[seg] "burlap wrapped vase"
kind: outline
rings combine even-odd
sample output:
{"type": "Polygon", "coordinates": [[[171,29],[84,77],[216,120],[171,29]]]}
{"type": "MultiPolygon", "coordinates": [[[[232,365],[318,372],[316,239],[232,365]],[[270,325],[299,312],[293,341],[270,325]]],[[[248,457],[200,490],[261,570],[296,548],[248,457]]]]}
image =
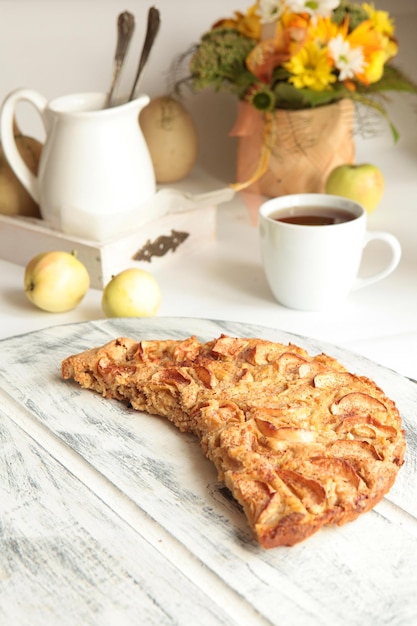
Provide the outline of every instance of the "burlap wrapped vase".
{"type": "Polygon", "coordinates": [[[266,116],[256,110],[248,103],[240,102],[237,121],[230,135],[238,137],[237,168],[236,173],[237,189],[244,189],[270,197],[296,193],[314,193],[323,192],[327,176],[335,166],[354,162],[355,150],[353,134],[354,112],[354,103],[349,100],[342,100],[336,103],[311,109],[297,110],[278,110],[266,116]]]}

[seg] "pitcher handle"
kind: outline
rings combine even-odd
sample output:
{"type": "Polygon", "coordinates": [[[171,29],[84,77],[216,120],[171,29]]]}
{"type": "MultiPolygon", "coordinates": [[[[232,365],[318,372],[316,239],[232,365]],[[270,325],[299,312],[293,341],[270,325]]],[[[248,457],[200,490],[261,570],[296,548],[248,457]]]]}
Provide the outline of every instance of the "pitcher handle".
{"type": "Polygon", "coordinates": [[[25,163],[18,150],[14,135],[14,122],[17,104],[21,101],[26,101],[32,104],[38,111],[42,118],[43,123],[45,124],[45,111],[47,104],[47,99],[37,92],[29,89],[17,89],[6,97],[3,103],[0,115],[0,132],[2,145],[5,156],[16,176],[38,205],[40,202],[40,198],[38,177],[32,173],[25,163]]]}
{"type": "Polygon", "coordinates": [[[393,235],[389,233],[381,231],[374,231],[366,233],[364,243],[364,249],[371,241],[376,240],[383,241],[391,250],[391,258],[384,268],[378,272],[368,277],[357,277],[352,289],[356,290],[371,284],[384,278],[394,271],[400,262],[401,256],[401,246],[397,238],[393,235]]]}

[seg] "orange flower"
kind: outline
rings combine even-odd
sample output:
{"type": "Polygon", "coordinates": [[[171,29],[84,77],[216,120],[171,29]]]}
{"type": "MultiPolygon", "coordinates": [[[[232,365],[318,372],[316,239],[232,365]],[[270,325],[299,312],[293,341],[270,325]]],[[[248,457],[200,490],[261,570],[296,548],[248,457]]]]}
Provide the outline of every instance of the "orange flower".
{"type": "Polygon", "coordinates": [[[274,37],[260,41],[250,53],[247,59],[247,67],[260,81],[268,84],[271,80],[275,68],[281,66],[299,51],[308,38],[308,30],[309,20],[307,15],[299,14],[285,13],[278,22],[277,20],[274,37]]]}
{"type": "Polygon", "coordinates": [[[366,50],[371,52],[373,51],[380,50],[382,46],[382,42],[380,34],[374,29],[371,20],[363,20],[347,37],[352,47],[363,46],[366,55],[366,50]]]}
{"type": "Polygon", "coordinates": [[[345,82],[344,80],[344,85],[348,90],[353,92],[356,91],[356,86],[354,82],[348,79],[345,82]]]}
{"type": "Polygon", "coordinates": [[[285,29],[282,24],[278,21],[274,38],[266,39],[258,43],[248,55],[246,63],[248,69],[252,73],[262,82],[268,84],[271,80],[274,68],[280,65],[290,58],[290,46],[291,40],[289,30],[285,29]]]}
{"type": "Polygon", "coordinates": [[[384,63],[386,59],[383,43],[383,38],[380,33],[374,30],[371,20],[365,20],[347,36],[347,40],[352,48],[359,47],[362,49],[364,60],[364,69],[356,75],[356,79],[366,85],[377,81],[382,77],[384,68],[384,63]]]}
{"type": "MultiPolygon", "coordinates": [[[[308,14],[302,13],[303,14],[287,13],[282,14],[281,21],[281,27],[283,32],[288,34],[290,42],[290,50],[291,56],[297,53],[299,50],[306,42],[309,38],[309,30],[311,27],[311,23],[308,14]]],[[[280,37],[279,29],[277,26],[276,38],[280,37]]]]}
{"type": "Polygon", "coordinates": [[[257,44],[249,54],[246,61],[246,65],[249,71],[260,81],[266,84],[270,83],[272,76],[275,67],[282,64],[285,60],[289,59],[288,45],[280,49],[278,42],[274,39],[268,39],[257,44]]]}
{"type": "Polygon", "coordinates": [[[231,28],[236,30],[246,37],[259,40],[261,35],[261,27],[259,15],[257,13],[257,3],[248,8],[247,12],[244,14],[238,11],[234,12],[235,18],[225,18],[218,21],[212,26],[212,29],[217,28],[231,28]]]}

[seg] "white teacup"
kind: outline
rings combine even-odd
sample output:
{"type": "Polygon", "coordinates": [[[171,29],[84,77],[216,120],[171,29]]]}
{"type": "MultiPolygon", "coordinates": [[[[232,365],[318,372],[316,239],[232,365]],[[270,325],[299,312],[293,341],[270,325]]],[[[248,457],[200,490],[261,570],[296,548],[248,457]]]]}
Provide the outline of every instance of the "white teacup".
{"type": "Polygon", "coordinates": [[[300,310],[317,311],[335,307],[345,300],[351,290],[364,287],[382,279],[395,270],[401,258],[401,247],[399,241],[390,233],[378,231],[368,232],[366,228],[366,211],[361,205],[343,197],[317,193],[313,194],[297,194],[278,197],[264,202],[259,209],[259,230],[263,265],[268,282],[277,301],[287,307],[300,310]],[[391,250],[391,258],[382,270],[370,276],[358,277],[363,250],[372,240],[382,240],[391,250]]]}

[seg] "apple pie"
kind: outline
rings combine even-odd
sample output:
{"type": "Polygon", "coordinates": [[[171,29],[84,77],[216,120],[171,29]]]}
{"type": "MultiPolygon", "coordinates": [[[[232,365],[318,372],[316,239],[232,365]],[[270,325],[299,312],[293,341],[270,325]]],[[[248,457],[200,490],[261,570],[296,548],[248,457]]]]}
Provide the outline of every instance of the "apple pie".
{"type": "Polygon", "coordinates": [[[335,359],[324,354],[311,356],[302,348],[254,338],[236,338],[223,335],[203,344],[195,336],[182,340],[142,340],[120,337],[104,345],[66,358],[62,363],[62,376],[112,399],[123,401],[138,410],[168,418],[183,432],[194,433],[205,455],[215,464],[219,477],[241,505],[256,539],[265,548],[293,545],[307,538],[325,525],[346,523],[371,509],[390,489],[404,460],[405,440],[399,413],[395,405],[372,380],[349,372],[335,359]]]}

